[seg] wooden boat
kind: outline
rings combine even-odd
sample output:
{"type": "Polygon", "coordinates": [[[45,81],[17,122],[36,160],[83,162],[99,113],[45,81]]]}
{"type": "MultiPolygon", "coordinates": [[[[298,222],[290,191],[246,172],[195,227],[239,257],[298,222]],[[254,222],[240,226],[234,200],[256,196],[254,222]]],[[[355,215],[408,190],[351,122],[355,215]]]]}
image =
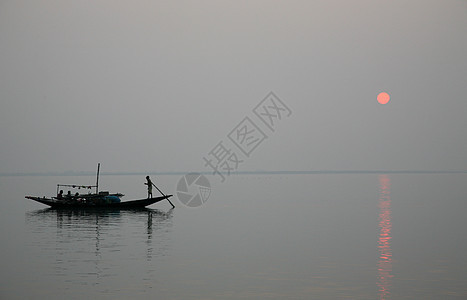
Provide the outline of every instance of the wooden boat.
{"type": "Polygon", "coordinates": [[[174,207],[169,198],[174,195],[166,195],[158,188],[153,184],[156,189],[163,195],[161,196],[142,199],[123,201],[119,199],[125,195],[118,193],[111,194],[107,191],[99,191],[99,176],[100,164],[98,164],[96,185],[83,186],[81,185],[57,184],[57,197],[48,197],[26,196],[24,197],[52,207],[50,208],[73,209],[98,208],[113,209],[129,209],[142,208],[161,201],[166,200],[174,207]],[[76,192],[75,196],[70,194],[63,196],[63,190],[59,191],[61,187],[75,188],[80,189],[86,189],[97,188],[95,193],[80,194],[76,192]]]}
{"type": "Polygon", "coordinates": [[[116,209],[129,209],[142,208],[169,198],[173,195],[168,195],[157,197],[144,199],[132,200],[117,202],[112,202],[108,201],[104,198],[93,196],[96,194],[89,194],[94,197],[84,198],[86,197],[71,199],[59,199],[42,197],[26,196],[24,198],[30,199],[49,206],[52,208],[69,209],[97,208],[116,209]]]}

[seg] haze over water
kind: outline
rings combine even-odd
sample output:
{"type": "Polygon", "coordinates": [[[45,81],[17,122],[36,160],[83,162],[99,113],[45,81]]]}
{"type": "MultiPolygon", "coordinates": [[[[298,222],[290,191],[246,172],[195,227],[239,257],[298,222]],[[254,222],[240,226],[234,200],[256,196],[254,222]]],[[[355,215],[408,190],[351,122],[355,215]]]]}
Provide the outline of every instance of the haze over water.
{"type": "MultiPolygon", "coordinates": [[[[169,203],[159,203],[147,210],[103,212],[59,211],[45,209],[42,205],[23,198],[25,194],[49,195],[55,193],[55,182],[65,180],[82,184],[93,181],[95,177],[0,177],[0,212],[2,251],[0,262],[2,269],[0,295],[2,299],[128,299],[240,299],[464,299],[467,295],[467,263],[465,257],[467,245],[463,232],[467,225],[464,213],[467,207],[463,186],[466,174],[313,174],[309,175],[232,175],[226,183],[214,185],[211,197],[202,207],[188,208],[175,199],[176,208],[171,211],[169,203]]],[[[144,176],[101,176],[102,188],[127,193],[127,199],[145,195],[144,176]]],[[[155,183],[167,193],[174,193],[178,176],[156,176],[155,183]]]]}
{"type": "Polygon", "coordinates": [[[0,299],[374,299],[466,299],[466,229],[467,119],[467,0],[345,0],[131,1],[1,0],[0,13],[0,299]],[[95,213],[47,210],[23,196],[54,196],[56,184],[94,184],[95,165],[101,162],[101,190],[125,193],[128,200],[146,197],[144,178],[148,173],[165,193],[176,194],[180,178],[189,171],[203,172],[212,186],[193,202],[203,206],[190,209],[174,198],[175,210],[165,201],[145,210],[95,213]]]}

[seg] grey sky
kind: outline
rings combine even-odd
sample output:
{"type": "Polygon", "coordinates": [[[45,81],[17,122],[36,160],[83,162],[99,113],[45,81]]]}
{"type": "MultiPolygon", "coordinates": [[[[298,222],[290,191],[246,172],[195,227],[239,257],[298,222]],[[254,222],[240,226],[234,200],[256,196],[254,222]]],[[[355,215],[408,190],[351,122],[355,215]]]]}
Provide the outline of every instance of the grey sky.
{"type": "Polygon", "coordinates": [[[374,169],[467,170],[467,1],[456,0],[370,1],[36,1],[1,0],[0,8],[0,173],[78,170],[93,170],[97,162],[101,162],[106,171],[172,171],[205,170],[202,158],[240,122],[270,91],[274,91],[294,112],[241,166],[240,170],[374,169]],[[378,105],[376,95],[385,90],[392,96],[388,105],[378,105]]]}

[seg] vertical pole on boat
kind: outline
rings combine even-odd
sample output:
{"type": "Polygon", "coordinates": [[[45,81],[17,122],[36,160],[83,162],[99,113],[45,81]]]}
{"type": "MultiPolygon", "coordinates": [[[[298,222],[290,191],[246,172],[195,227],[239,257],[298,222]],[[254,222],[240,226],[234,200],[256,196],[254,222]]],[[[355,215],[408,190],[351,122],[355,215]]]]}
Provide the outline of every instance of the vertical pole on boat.
{"type": "Polygon", "coordinates": [[[99,177],[100,165],[100,163],[98,163],[97,173],[96,186],[96,194],[98,194],[99,177]]]}

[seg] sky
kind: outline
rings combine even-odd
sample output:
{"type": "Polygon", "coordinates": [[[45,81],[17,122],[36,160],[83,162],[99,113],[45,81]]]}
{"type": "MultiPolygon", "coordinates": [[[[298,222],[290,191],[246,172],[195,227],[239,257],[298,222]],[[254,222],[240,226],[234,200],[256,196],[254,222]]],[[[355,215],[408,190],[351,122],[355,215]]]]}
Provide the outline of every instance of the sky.
{"type": "Polygon", "coordinates": [[[99,161],[104,172],[162,171],[210,171],[203,158],[211,156],[219,142],[238,155],[238,170],[467,170],[467,1],[402,0],[230,1],[63,1],[0,0],[0,173],[37,172],[93,171],[99,161]],[[229,138],[246,116],[267,137],[248,156],[242,155],[229,138]],[[289,110],[271,131],[252,111],[271,91],[289,110]],[[381,105],[375,100],[380,92],[387,92],[391,98],[388,104],[381,105]]]}

